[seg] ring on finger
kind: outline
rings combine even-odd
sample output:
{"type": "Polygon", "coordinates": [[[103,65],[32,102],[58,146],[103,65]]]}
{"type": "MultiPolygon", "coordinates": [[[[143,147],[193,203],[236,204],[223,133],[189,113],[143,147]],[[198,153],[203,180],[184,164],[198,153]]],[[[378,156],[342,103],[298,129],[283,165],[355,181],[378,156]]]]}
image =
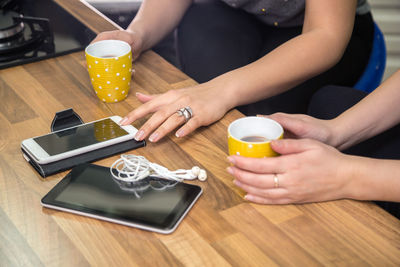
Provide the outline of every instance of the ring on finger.
{"type": "Polygon", "coordinates": [[[193,114],[193,112],[191,108],[187,106],[188,107],[182,108],[180,109],[175,112],[179,115],[177,116],[183,116],[185,119],[185,123],[189,121],[191,118],[193,114]]]}
{"type": "Polygon", "coordinates": [[[179,115],[177,116],[183,116],[183,112],[182,109],[180,109],[175,112],[179,115]]]}
{"type": "Polygon", "coordinates": [[[190,118],[193,117],[193,113],[192,109],[188,106],[186,106],[185,109],[186,110],[190,113],[190,118]]]}

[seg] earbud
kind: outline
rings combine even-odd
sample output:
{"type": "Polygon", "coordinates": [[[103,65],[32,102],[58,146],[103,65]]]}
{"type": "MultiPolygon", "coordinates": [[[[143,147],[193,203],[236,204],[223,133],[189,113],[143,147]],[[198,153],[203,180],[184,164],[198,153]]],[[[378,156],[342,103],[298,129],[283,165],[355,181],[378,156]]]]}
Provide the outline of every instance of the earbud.
{"type": "Polygon", "coordinates": [[[205,170],[203,169],[199,169],[201,168],[197,166],[193,166],[195,167],[192,167],[191,171],[193,175],[201,181],[205,181],[207,178],[207,174],[205,170]]]}
{"type": "Polygon", "coordinates": [[[194,176],[197,177],[198,177],[198,176],[200,172],[200,167],[196,166],[192,167],[191,171],[194,176]]]}
{"type": "Polygon", "coordinates": [[[179,169],[175,171],[171,171],[164,167],[155,163],[149,162],[146,158],[142,156],[130,155],[121,155],[121,158],[116,161],[111,165],[110,170],[112,176],[118,180],[129,182],[133,182],[141,180],[149,176],[150,175],[170,180],[177,181],[198,179],[201,181],[205,181],[207,178],[207,174],[205,170],[197,166],[192,167],[192,169],[188,170],[179,169]]]}
{"type": "Polygon", "coordinates": [[[207,174],[205,170],[204,169],[200,169],[199,173],[198,178],[200,181],[205,181],[207,178],[207,174]]]}

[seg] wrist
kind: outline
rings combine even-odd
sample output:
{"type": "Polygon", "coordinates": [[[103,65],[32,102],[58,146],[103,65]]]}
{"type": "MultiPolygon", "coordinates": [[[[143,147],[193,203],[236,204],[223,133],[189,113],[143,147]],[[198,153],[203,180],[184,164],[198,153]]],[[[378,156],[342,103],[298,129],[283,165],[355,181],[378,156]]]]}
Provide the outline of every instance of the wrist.
{"type": "Polygon", "coordinates": [[[368,171],[370,167],[365,163],[366,158],[355,156],[345,155],[344,162],[343,162],[340,174],[345,180],[343,187],[343,198],[362,200],[366,199],[365,196],[369,194],[364,190],[369,190],[368,186],[364,184],[364,178],[368,177],[368,171]]]}
{"type": "MultiPolygon", "coordinates": [[[[148,41],[147,41],[145,28],[141,26],[141,23],[137,21],[133,21],[127,28],[125,31],[129,33],[132,37],[135,43],[139,43],[140,48],[139,46],[140,51],[143,51],[149,49],[148,45],[148,41]]],[[[131,44],[132,46],[138,44],[131,44]]]]}
{"type": "Polygon", "coordinates": [[[340,116],[328,121],[328,127],[329,131],[328,144],[341,150],[343,149],[343,147],[347,141],[346,134],[345,136],[346,131],[344,130],[345,124],[342,120],[341,122],[340,116]]]}
{"type": "Polygon", "coordinates": [[[205,83],[208,84],[209,88],[214,88],[215,91],[216,89],[216,97],[218,97],[223,104],[225,108],[226,111],[230,110],[240,105],[238,100],[237,97],[239,94],[235,91],[237,90],[234,82],[231,81],[235,80],[231,78],[229,73],[228,73],[221,75],[205,83]]]}

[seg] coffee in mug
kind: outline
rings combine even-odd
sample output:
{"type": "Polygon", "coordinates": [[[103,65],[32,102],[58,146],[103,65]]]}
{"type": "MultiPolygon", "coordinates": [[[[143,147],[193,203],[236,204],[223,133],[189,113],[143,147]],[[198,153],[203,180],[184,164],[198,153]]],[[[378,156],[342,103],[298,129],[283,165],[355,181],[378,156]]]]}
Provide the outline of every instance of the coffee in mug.
{"type": "Polygon", "coordinates": [[[246,117],[233,121],[228,128],[228,139],[229,155],[239,155],[249,157],[272,157],[278,155],[270,146],[270,141],[283,138],[283,129],[281,125],[275,121],[264,117],[246,117]]]}

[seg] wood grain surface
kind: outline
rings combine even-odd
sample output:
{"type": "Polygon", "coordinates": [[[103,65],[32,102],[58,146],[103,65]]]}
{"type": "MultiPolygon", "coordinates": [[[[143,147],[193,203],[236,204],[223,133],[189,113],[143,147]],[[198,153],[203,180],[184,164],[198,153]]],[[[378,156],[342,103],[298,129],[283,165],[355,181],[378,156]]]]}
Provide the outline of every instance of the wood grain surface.
{"type": "MultiPolygon", "coordinates": [[[[99,101],[92,89],[86,68],[83,51],[34,63],[0,70],[0,266],[237,266],[400,266],[400,221],[396,219],[372,203],[347,200],[301,205],[257,205],[246,202],[241,197],[242,193],[232,184],[232,177],[225,171],[228,164],[226,130],[229,123],[242,115],[236,110],[231,111],[222,120],[187,137],[178,139],[173,134],[156,144],[149,143],[146,147],[129,152],[141,155],[170,169],[187,168],[198,165],[207,170],[209,179],[205,182],[192,182],[203,187],[204,193],[175,232],[169,235],[163,235],[45,208],[40,205],[40,199],[65,176],[66,172],[42,179],[23,158],[20,151],[20,143],[23,139],[48,133],[55,112],[71,107],[87,122],[116,114],[123,116],[140,104],[134,96],[134,92],[158,93],[195,84],[196,83],[150,50],[134,63],[135,72],[130,94],[125,101],[113,104],[106,104],[99,101]]],[[[61,5],[97,32],[113,29],[111,25],[76,0],[57,0],[61,5]]],[[[108,167],[119,157],[115,156],[95,163],[108,167]]],[[[139,120],[133,124],[139,127],[145,120],[139,120]]]]}

